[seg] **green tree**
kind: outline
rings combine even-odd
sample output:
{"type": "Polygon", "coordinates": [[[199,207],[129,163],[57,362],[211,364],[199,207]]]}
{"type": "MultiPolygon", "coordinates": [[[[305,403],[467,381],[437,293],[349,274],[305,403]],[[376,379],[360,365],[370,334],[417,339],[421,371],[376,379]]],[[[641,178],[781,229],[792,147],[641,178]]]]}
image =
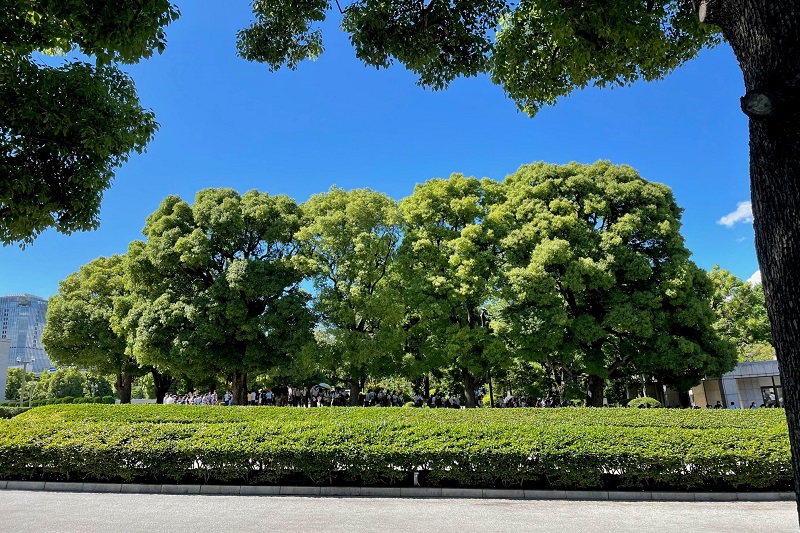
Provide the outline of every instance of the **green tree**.
{"type": "Polygon", "coordinates": [[[121,403],[130,403],[131,385],[133,378],[144,371],[130,353],[125,336],[116,332],[113,326],[116,300],[127,296],[124,278],[124,256],[116,255],[109,258],[100,257],[87,264],[60,282],[58,294],[49,300],[46,323],[42,335],[42,343],[52,361],[59,365],[75,365],[84,369],[116,376],[116,387],[121,403]]]}
{"type": "Polygon", "coordinates": [[[350,389],[350,403],[356,406],[359,393],[368,377],[381,378],[391,371],[402,347],[402,330],[400,326],[404,311],[399,293],[390,273],[401,236],[401,218],[397,203],[384,194],[366,189],[357,189],[348,192],[334,187],[329,192],[315,195],[301,206],[303,214],[302,227],[297,236],[304,252],[297,258],[313,279],[316,291],[313,307],[327,336],[328,345],[320,346],[319,354],[330,354],[328,369],[335,369],[336,377],[346,381],[350,389]]]}
{"type": "Polygon", "coordinates": [[[692,263],[680,232],[680,211],[668,187],[643,180],[632,168],[601,162],[591,165],[570,164],[565,167],[540,163],[523,167],[505,179],[507,200],[492,211],[492,220],[504,236],[502,241],[505,260],[502,313],[508,335],[521,352],[538,361],[587,375],[587,405],[602,406],[604,381],[634,374],[652,374],[679,390],[687,390],[707,375],[719,375],[735,366],[733,349],[715,335],[710,299],[712,286],[705,273],[692,263]]]}
{"type": "Polygon", "coordinates": [[[753,343],[742,346],[738,351],[739,361],[746,362],[770,361],[775,359],[775,349],[771,344],[763,343],[753,343]]]}
{"type": "Polygon", "coordinates": [[[248,373],[261,372],[294,356],[310,338],[311,315],[307,306],[309,295],[299,288],[302,277],[292,260],[297,251],[296,233],[300,225],[299,209],[295,202],[285,195],[271,196],[254,190],[242,195],[230,189],[208,189],[198,192],[193,207],[174,195],[166,198],[155,212],[148,217],[143,232],[148,241],[135,241],[129,248],[128,278],[136,296],[130,314],[136,322],[134,352],[140,363],[169,369],[176,375],[186,375],[198,383],[207,383],[210,376],[223,376],[231,380],[236,404],[246,404],[248,373]]]}
{"type": "Polygon", "coordinates": [[[34,399],[43,399],[54,398],[54,396],[50,396],[51,389],[50,382],[53,378],[54,372],[50,372],[49,370],[45,369],[38,377],[37,385],[34,394],[34,399]]]}
{"type": "MultiPolygon", "coordinates": [[[[529,115],[579,87],[627,85],[637,80],[661,79],[705,48],[725,40],[732,48],[743,75],[745,92],[740,107],[750,120],[750,172],[756,248],[776,351],[786,392],[784,400],[789,428],[796,492],[800,497],[800,331],[794,318],[800,305],[800,227],[797,223],[800,206],[800,110],[798,99],[800,72],[800,5],[794,0],[527,0],[507,4],[498,0],[471,0],[419,2],[415,0],[363,0],[344,6],[342,28],[349,33],[358,58],[381,69],[396,60],[420,75],[420,83],[441,89],[453,78],[485,72],[529,115]]],[[[324,20],[333,3],[327,0],[296,3],[285,0],[265,0],[252,3],[257,21],[239,34],[239,54],[248,59],[266,62],[273,70],[285,64],[292,68],[305,57],[314,58],[322,51],[321,35],[314,25],[324,20]]],[[[699,86],[697,102],[702,106],[703,90],[699,86]]]]}
{"type": "Polygon", "coordinates": [[[84,396],[91,397],[114,396],[114,391],[109,377],[90,372],[83,375],[85,379],[84,390],[84,396]]]}
{"type": "Polygon", "coordinates": [[[771,360],[775,350],[770,350],[772,340],[770,326],[765,305],[763,289],[760,284],[754,286],[742,280],[730,272],[715,265],[709,274],[714,286],[714,296],[711,303],[717,315],[715,327],[722,337],[733,343],[737,348],[739,359],[743,361],[762,360],[771,360]]]}
{"type": "Polygon", "coordinates": [[[503,343],[494,332],[488,307],[496,296],[495,287],[499,243],[486,221],[491,204],[496,201],[501,185],[488,179],[480,180],[454,173],[449,179],[434,179],[415,187],[414,192],[400,202],[404,223],[404,236],[400,251],[401,276],[411,314],[417,323],[413,327],[425,331],[419,351],[428,369],[454,367],[462,377],[467,407],[474,407],[476,378],[484,376],[491,369],[507,361],[503,343]]]}
{"type": "Polygon", "coordinates": [[[134,63],[164,49],[166,41],[164,27],[178,17],[178,9],[167,0],[123,1],[100,0],[89,4],[79,1],[8,0],[2,3],[3,15],[0,21],[0,99],[3,109],[0,119],[0,242],[29,244],[48,226],[68,234],[74,231],[95,229],[99,224],[98,214],[103,191],[109,187],[116,168],[125,162],[133,151],[141,153],[158,128],[153,113],[141,107],[132,81],[115,63],[134,63]],[[96,59],[96,64],[68,60],[60,66],[46,65],[32,57],[37,52],[65,54],[74,49],[96,59]]]}
{"type": "Polygon", "coordinates": [[[36,391],[36,398],[59,398],[68,397],[79,398],[84,396],[84,391],[86,383],[85,375],[76,367],[61,368],[51,373],[43,373],[39,381],[36,391]]]}
{"type": "Polygon", "coordinates": [[[297,258],[312,278],[316,292],[312,305],[320,321],[318,337],[325,337],[318,345],[318,354],[328,356],[326,367],[339,379],[343,379],[350,389],[350,402],[356,406],[359,393],[368,377],[381,378],[391,371],[402,345],[402,331],[399,327],[403,317],[403,307],[396,287],[391,280],[391,270],[401,235],[400,212],[396,202],[384,194],[366,189],[347,191],[333,187],[326,193],[314,195],[302,206],[303,225],[297,236],[303,247],[303,253],[297,258]]]}
{"type": "MultiPolygon", "coordinates": [[[[19,400],[21,390],[23,369],[12,367],[7,369],[7,377],[5,395],[6,400],[10,401],[19,400]]],[[[33,372],[27,372],[25,378],[27,383],[36,381],[36,374],[33,372]]],[[[27,389],[25,393],[25,398],[29,398],[27,389]]]]}

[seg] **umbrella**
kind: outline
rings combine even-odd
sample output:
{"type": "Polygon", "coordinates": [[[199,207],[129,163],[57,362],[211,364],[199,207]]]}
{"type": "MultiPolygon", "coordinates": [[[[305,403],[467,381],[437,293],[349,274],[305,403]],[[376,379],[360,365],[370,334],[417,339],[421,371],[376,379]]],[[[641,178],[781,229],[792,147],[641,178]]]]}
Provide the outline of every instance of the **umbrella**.
{"type": "Polygon", "coordinates": [[[325,383],[320,383],[319,382],[318,387],[323,388],[330,390],[331,388],[331,386],[329,384],[325,383]]]}

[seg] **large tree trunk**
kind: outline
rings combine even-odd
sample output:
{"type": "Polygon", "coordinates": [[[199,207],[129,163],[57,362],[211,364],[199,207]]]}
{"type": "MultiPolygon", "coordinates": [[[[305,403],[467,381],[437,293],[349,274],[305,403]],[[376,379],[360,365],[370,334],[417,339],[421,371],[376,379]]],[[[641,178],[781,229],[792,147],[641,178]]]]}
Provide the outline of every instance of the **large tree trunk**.
{"type": "Polygon", "coordinates": [[[475,378],[472,373],[467,370],[462,368],[462,379],[464,387],[466,400],[466,408],[476,408],[475,391],[475,378]]]}
{"type": "Polygon", "coordinates": [[[232,376],[232,385],[233,405],[248,405],[247,375],[246,372],[235,371],[232,376]]]}
{"type": "Polygon", "coordinates": [[[116,378],[115,387],[120,398],[120,404],[131,404],[132,385],[133,375],[130,373],[117,373],[116,378]]]}
{"type": "Polygon", "coordinates": [[[800,60],[800,4],[795,0],[726,0],[714,4],[715,10],[709,13],[711,22],[719,25],[732,47],[742,69],[746,92],[742,100],[742,109],[750,118],[750,171],[756,250],[761,270],[767,308],[779,365],[791,447],[796,492],[800,503],[800,322],[797,317],[800,310],[800,60]]]}
{"type": "Polygon", "coordinates": [[[167,374],[162,374],[155,369],[152,369],[151,372],[154,382],[156,393],[156,404],[163,404],[165,396],[174,381],[173,377],[167,374]]]}
{"type": "Polygon", "coordinates": [[[691,407],[691,401],[689,393],[689,391],[680,391],[678,392],[680,407],[685,407],[683,408],[691,407]]]}
{"type": "Polygon", "coordinates": [[[359,395],[361,391],[361,380],[357,378],[346,381],[350,389],[349,404],[351,406],[359,406],[359,395]]]}
{"type": "Polygon", "coordinates": [[[588,375],[587,380],[587,388],[586,403],[587,407],[603,407],[603,397],[605,381],[602,377],[595,375],[588,375]]]}

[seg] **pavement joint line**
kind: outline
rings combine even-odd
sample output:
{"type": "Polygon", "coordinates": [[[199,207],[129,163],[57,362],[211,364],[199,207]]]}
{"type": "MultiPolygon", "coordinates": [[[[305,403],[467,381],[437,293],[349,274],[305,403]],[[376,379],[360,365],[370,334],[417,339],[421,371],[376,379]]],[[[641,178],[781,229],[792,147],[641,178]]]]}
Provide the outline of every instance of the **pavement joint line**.
{"type": "Polygon", "coordinates": [[[756,502],[795,501],[797,496],[791,492],[712,492],[584,490],[532,489],[511,489],[427,487],[290,486],[224,485],[191,485],[73,482],[0,480],[0,490],[44,491],[49,492],[86,492],[188,495],[274,496],[347,497],[369,497],[457,499],[506,499],[588,501],[723,502],[743,501],[756,502]]]}

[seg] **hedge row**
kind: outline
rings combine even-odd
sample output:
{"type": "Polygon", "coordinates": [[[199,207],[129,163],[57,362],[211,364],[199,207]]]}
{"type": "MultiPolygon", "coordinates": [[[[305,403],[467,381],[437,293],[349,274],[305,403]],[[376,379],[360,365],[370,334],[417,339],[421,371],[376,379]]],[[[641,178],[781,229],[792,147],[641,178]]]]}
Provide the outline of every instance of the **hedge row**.
{"type": "Polygon", "coordinates": [[[472,410],[228,408],[144,405],[126,406],[89,406],[42,407],[0,422],[0,476],[7,478],[266,484],[278,483],[361,484],[411,483],[413,471],[420,471],[426,485],[477,487],[512,486],[531,488],[591,488],[737,490],[784,490],[791,486],[791,468],[787,429],[782,410],[726,411],[591,409],[546,409],[472,410]]]}
{"type": "Polygon", "coordinates": [[[17,415],[30,409],[31,408],[25,407],[20,408],[19,406],[14,407],[6,406],[0,406],[0,419],[5,419],[12,418],[17,415]]]}
{"type": "MultiPolygon", "coordinates": [[[[115,404],[116,400],[112,396],[94,397],[75,397],[67,396],[60,398],[39,399],[30,401],[31,407],[38,407],[47,405],[70,404],[96,404],[100,403],[105,404],[115,404]]],[[[19,406],[19,402],[12,401],[0,403],[0,407],[10,407],[19,406]]],[[[26,399],[25,403],[26,406],[29,403],[26,399]]]]}

